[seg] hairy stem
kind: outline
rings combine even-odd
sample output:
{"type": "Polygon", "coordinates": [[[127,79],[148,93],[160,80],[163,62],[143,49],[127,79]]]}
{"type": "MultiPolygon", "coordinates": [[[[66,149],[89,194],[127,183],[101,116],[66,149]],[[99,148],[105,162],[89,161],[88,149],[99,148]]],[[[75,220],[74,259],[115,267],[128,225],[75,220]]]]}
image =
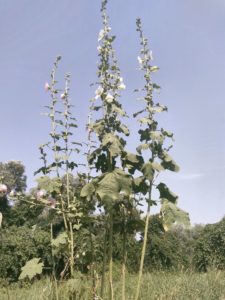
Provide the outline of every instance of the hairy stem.
{"type": "Polygon", "coordinates": [[[150,204],[151,199],[152,187],[152,181],[151,183],[149,193],[149,199],[147,209],[146,219],[145,224],[144,237],[142,249],[140,265],[139,269],[138,280],[135,297],[135,300],[138,300],[139,298],[141,283],[143,271],[144,262],[146,250],[147,241],[149,224],[150,215],[150,211],[151,203],[150,204]]]}

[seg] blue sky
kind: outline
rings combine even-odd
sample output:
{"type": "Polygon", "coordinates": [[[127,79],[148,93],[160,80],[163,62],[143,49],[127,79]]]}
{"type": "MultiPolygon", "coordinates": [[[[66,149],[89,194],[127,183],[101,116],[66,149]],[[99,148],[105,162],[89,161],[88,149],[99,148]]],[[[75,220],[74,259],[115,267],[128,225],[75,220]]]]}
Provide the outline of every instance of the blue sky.
{"type": "MultiPolygon", "coordinates": [[[[134,89],[142,86],[142,78],[138,68],[137,58],[139,49],[138,37],[135,28],[136,17],[141,17],[145,34],[149,39],[155,62],[161,68],[154,78],[162,87],[159,101],[169,107],[168,113],[163,115],[161,123],[165,128],[174,132],[175,136],[174,148],[171,153],[180,166],[180,172],[175,174],[167,173],[161,177],[173,191],[179,195],[179,206],[190,213],[192,223],[211,223],[219,221],[225,214],[225,107],[225,2],[221,0],[191,0],[187,1],[173,0],[125,0],[110,0],[108,7],[112,32],[117,36],[115,46],[120,68],[127,88],[120,100],[129,113],[135,112],[138,106],[134,89]]],[[[88,85],[96,80],[97,46],[97,39],[101,24],[99,9],[101,0],[41,0],[37,1],[23,0],[0,0],[0,35],[1,39],[0,54],[0,84],[1,88],[0,129],[1,144],[0,153],[1,161],[20,160],[25,164],[29,188],[34,185],[33,172],[40,167],[38,145],[48,140],[49,120],[40,114],[50,99],[44,90],[44,83],[49,80],[49,74],[55,57],[59,54],[63,57],[58,76],[61,80],[66,72],[72,72],[71,96],[74,106],[74,113],[80,125],[76,140],[84,141],[89,99],[94,96],[94,89],[88,85]]],[[[127,144],[132,151],[137,145],[135,134],[137,127],[132,119],[127,122],[131,125],[132,136],[127,144]]]]}

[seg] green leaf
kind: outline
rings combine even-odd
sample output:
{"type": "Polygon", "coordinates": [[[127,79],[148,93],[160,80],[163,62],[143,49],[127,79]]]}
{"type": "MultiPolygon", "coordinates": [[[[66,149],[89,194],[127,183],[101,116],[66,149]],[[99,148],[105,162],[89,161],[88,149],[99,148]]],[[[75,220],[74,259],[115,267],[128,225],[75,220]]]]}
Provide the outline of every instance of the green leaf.
{"type": "Polygon", "coordinates": [[[164,171],[165,170],[162,165],[157,163],[158,162],[152,162],[151,165],[152,163],[152,168],[157,171],[160,172],[160,171],[164,171]]]}
{"type": "Polygon", "coordinates": [[[133,182],[134,183],[133,188],[134,192],[137,193],[141,192],[141,193],[145,195],[149,190],[149,186],[147,185],[145,181],[145,177],[143,176],[138,176],[140,177],[136,177],[133,182]]]}
{"type": "Polygon", "coordinates": [[[133,114],[134,119],[136,116],[137,118],[137,116],[145,111],[145,109],[144,109],[140,111],[138,111],[138,112],[133,114]]]}
{"type": "Polygon", "coordinates": [[[171,202],[174,203],[178,202],[177,201],[178,196],[174,193],[170,191],[170,190],[167,186],[167,185],[163,183],[159,183],[161,184],[158,184],[156,188],[159,190],[161,200],[162,199],[166,199],[171,202]]]}
{"type": "Polygon", "coordinates": [[[153,180],[154,172],[154,168],[153,170],[152,163],[150,162],[148,162],[144,164],[141,170],[145,178],[149,180],[149,181],[153,180]]]}
{"type": "Polygon", "coordinates": [[[161,144],[163,143],[164,139],[164,137],[161,132],[155,131],[151,131],[150,134],[150,138],[154,141],[156,141],[160,143],[161,144]]]}
{"type": "Polygon", "coordinates": [[[144,162],[143,157],[132,153],[126,152],[124,152],[122,156],[122,165],[124,169],[126,168],[130,174],[134,174],[135,171],[138,170],[140,171],[142,166],[144,162]]]}
{"type": "Polygon", "coordinates": [[[153,122],[154,121],[148,118],[141,118],[137,120],[142,124],[144,124],[151,125],[153,122]]]}
{"type": "Polygon", "coordinates": [[[138,153],[140,153],[141,155],[142,150],[148,150],[149,148],[149,144],[145,143],[140,145],[136,148],[136,149],[138,153]]]}
{"type": "Polygon", "coordinates": [[[61,246],[59,245],[63,245],[67,244],[68,240],[68,236],[66,232],[64,232],[60,233],[55,239],[52,239],[51,246],[57,248],[61,246]]]}
{"type": "Polygon", "coordinates": [[[123,148],[123,147],[120,141],[119,137],[118,137],[111,133],[106,133],[108,134],[105,134],[103,139],[102,142],[103,147],[107,147],[110,152],[111,156],[113,157],[118,156],[121,152],[123,148]]]}
{"type": "Polygon", "coordinates": [[[127,136],[129,136],[130,132],[127,126],[125,125],[121,125],[120,128],[123,133],[127,136]]]}
{"type": "Polygon", "coordinates": [[[41,259],[39,258],[34,258],[25,263],[27,264],[21,268],[22,271],[19,277],[19,280],[25,279],[27,277],[31,280],[33,278],[37,275],[42,273],[44,263],[40,262],[41,259]]]}
{"type": "Polygon", "coordinates": [[[75,230],[79,230],[81,228],[82,224],[76,224],[74,225],[73,226],[73,227],[75,230]]]}
{"type": "Polygon", "coordinates": [[[169,131],[166,131],[162,129],[161,131],[163,135],[168,137],[171,138],[173,137],[173,133],[169,131]]]}
{"type": "Polygon", "coordinates": [[[151,72],[155,72],[159,70],[160,69],[156,66],[152,66],[150,69],[151,72]]]}
{"type": "Polygon", "coordinates": [[[112,112],[116,112],[117,113],[121,116],[125,116],[126,115],[125,111],[121,109],[121,108],[114,104],[112,104],[112,112]]]}
{"type": "Polygon", "coordinates": [[[164,150],[162,158],[162,162],[161,164],[164,168],[165,169],[172,171],[177,172],[179,171],[179,167],[169,154],[165,151],[164,150]]]}
{"type": "Polygon", "coordinates": [[[98,182],[96,192],[99,198],[108,205],[112,205],[112,202],[119,200],[119,194],[122,193],[128,196],[132,193],[132,187],[131,189],[132,184],[131,177],[122,170],[118,169],[116,169],[112,172],[105,173],[102,177],[101,175],[101,180],[98,182]]]}
{"type": "Polygon", "coordinates": [[[92,183],[88,183],[82,188],[81,193],[81,197],[86,197],[88,201],[89,199],[90,201],[90,199],[95,191],[95,188],[93,184],[92,183]]]}
{"type": "Polygon", "coordinates": [[[190,221],[189,214],[183,210],[182,210],[173,203],[170,202],[166,199],[162,199],[161,213],[163,222],[163,226],[165,230],[166,231],[167,231],[175,226],[181,226],[185,228],[189,228],[190,226],[190,221]]]}
{"type": "Polygon", "coordinates": [[[98,120],[100,121],[96,121],[94,124],[90,124],[89,127],[91,129],[96,132],[97,135],[101,135],[104,131],[104,125],[105,127],[104,120],[98,120]]]}

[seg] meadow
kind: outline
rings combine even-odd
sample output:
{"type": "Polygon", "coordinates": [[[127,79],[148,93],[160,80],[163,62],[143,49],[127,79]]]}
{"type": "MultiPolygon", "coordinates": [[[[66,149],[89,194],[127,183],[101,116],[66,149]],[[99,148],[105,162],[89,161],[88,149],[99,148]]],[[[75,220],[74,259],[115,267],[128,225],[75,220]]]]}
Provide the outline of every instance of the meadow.
{"type": "MultiPolygon", "coordinates": [[[[163,272],[163,271],[144,274],[143,279],[140,296],[140,299],[147,300],[162,300],[160,299],[173,300],[190,300],[221,300],[225,299],[225,273],[223,272],[212,270],[206,273],[178,272],[163,272]]],[[[0,300],[53,300],[57,299],[55,292],[54,282],[47,278],[35,281],[32,285],[22,286],[18,283],[5,287],[0,288],[0,300]]],[[[67,281],[59,283],[58,288],[58,300],[65,300],[67,299],[74,300],[82,299],[84,300],[93,299],[98,299],[92,297],[92,292],[90,288],[90,284],[89,279],[81,276],[80,278],[70,279],[67,281]]],[[[128,275],[128,279],[126,285],[126,299],[133,299],[135,291],[137,276],[135,275],[128,275]]],[[[119,276],[115,282],[115,300],[121,300],[120,281],[119,276]]],[[[103,299],[108,299],[106,290],[106,297],[103,299]]]]}

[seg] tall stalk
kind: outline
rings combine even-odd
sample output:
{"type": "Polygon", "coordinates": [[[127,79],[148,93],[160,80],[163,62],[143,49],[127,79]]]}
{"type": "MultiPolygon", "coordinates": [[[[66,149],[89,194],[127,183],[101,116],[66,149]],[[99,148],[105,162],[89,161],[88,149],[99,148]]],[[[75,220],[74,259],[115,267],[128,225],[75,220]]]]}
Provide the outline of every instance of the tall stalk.
{"type": "Polygon", "coordinates": [[[53,193],[57,200],[57,204],[60,208],[59,210],[63,218],[64,225],[68,240],[68,248],[70,259],[69,258],[70,273],[73,277],[74,269],[74,238],[73,225],[75,221],[83,215],[78,209],[77,199],[72,192],[70,181],[70,175],[74,168],[78,166],[74,161],[70,161],[71,155],[73,152],[78,153],[79,149],[75,145],[82,145],[76,142],[71,142],[71,136],[74,136],[71,128],[78,127],[75,123],[76,119],[72,117],[70,100],[69,95],[70,74],[66,74],[65,79],[65,86],[64,90],[58,89],[56,87],[56,83],[55,74],[61,57],[60,56],[56,59],[51,75],[51,79],[50,86],[47,82],[44,90],[49,91],[52,100],[49,106],[45,106],[50,110],[47,114],[51,121],[51,132],[50,134],[52,141],[44,145],[40,146],[41,158],[44,163],[44,167],[40,168],[36,173],[43,172],[45,175],[55,171],[57,178],[56,185],[52,190],[52,187],[49,188],[51,197],[53,193]],[[53,152],[53,162],[48,165],[47,162],[47,154],[44,148],[47,147],[53,152]],[[63,182],[65,179],[65,185],[63,182]],[[60,97],[59,92],[61,92],[60,97]]]}
{"type": "Polygon", "coordinates": [[[109,289],[109,298],[110,300],[114,300],[113,280],[113,258],[112,254],[113,250],[113,214],[112,209],[109,214],[109,289]]]}
{"type": "Polygon", "coordinates": [[[105,283],[106,264],[107,254],[107,238],[108,240],[107,235],[108,235],[107,228],[105,228],[104,240],[103,257],[102,269],[101,280],[101,287],[100,296],[103,300],[104,295],[105,283]]]}
{"type": "Polygon", "coordinates": [[[146,249],[148,235],[150,215],[150,208],[152,205],[156,205],[156,201],[153,201],[152,196],[152,191],[154,187],[159,190],[161,203],[166,199],[175,203],[177,196],[170,192],[167,186],[163,183],[156,185],[155,182],[159,172],[165,170],[178,171],[178,167],[168,153],[172,145],[165,146],[165,140],[168,138],[172,139],[174,135],[170,132],[158,127],[158,121],[156,121],[155,114],[167,111],[167,107],[158,103],[154,102],[155,91],[161,89],[158,85],[152,82],[152,74],[158,70],[158,66],[152,66],[151,62],[153,61],[152,53],[148,47],[148,40],[144,37],[141,24],[141,20],[137,19],[136,23],[137,27],[137,32],[139,33],[141,48],[140,55],[138,58],[140,70],[144,72],[144,77],[145,83],[144,87],[140,90],[144,92],[144,97],[142,99],[146,106],[141,110],[134,114],[134,117],[145,114],[142,118],[138,119],[138,122],[146,128],[139,130],[140,140],[142,142],[137,148],[138,153],[142,156],[143,163],[139,170],[143,175],[136,179],[137,189],[142,195],[146,195],[145,199],[147,203],[147,211],[145,221],[145,225],[143,242],[141,255],[137,286],[134,300],[139,299],[146,249]],[[149,150],[150,152],[150,157],[146,162],[146,156],[142,155],[142,151],[149,150]]]}
{"type": "Polygon", "coordinates": [[[53,250],[52,246],[53,236],[53,226],[51,222],[50,226],[50,230],[51,244],[51,252],[53,267],[53,278],[55,286],[55,296],[56,300],[59,300],[58,289],[58,285],[56,277],[55,262],[53,250]]]}
{"type": "MultiPolygon", "coordinates": [[[[82,197],[86,197],[91,198],[94,194],[98,199],[100,204],[104,209],[105,215],[108,215],[109,257],[109,276],[108,280],[110,293],[109,298],[110,300],[114,299],[113,282],[113,242],[113,216],[115,203],[120,199],[120,193],[124,193],[128,197],[131,193],[131,178],[121,167],[122,156],[126,142],[121,135],[129,136],[129,132],[128,127],[121,122],[121,118],[127,116],[119,101],[120,91],[125,89],[125,85],[121,76],[115,55],[115,51],[112,46],[115,36],[111,36],[111,29],[109,25],[108,18],[106,11],[107,0],[102,0],[101,11],[103,27],[99,33],[98,39],[99,45],[97,49],[99,58],[97,76],[98,74],[98,87],[95,92],[95,97],[93,100],[92,110],[101,112],[102,117],[92,122],[89,127],[96,135],[98,147],[90,153],[89,158],[90,165],[94,165],[95,169],[101,173],[89,182],[84,187],[81,192],[82,197]]],[[[103,293],[105,281],[105,261],[103,261],[103,272],[102,277],[101,296],[103,293]]]]}
{"type": "Polygon", "coordinates": [[[126,211],[124,207],[123,212],[123,238],[122,255],[122,282],[122,300],[125,300],[126,298],[126,269],[127,251],[127,235],[126,224],[126,211]]]}
{"type": "Polygon", "coordinates": [[[142,248],[140,264],[138,278],[137,287],[136,291],[135,300],[138,300],[140,292],[142,276],[143,272],[144,262],[146,250],[147,241],[148,237],[148,232],[149,226],[150,214],[151,202],[152,184],[151,185],[149,193],[149,201],[148,201],[146,217],[145,223],[144,236],[142,248]]]}

